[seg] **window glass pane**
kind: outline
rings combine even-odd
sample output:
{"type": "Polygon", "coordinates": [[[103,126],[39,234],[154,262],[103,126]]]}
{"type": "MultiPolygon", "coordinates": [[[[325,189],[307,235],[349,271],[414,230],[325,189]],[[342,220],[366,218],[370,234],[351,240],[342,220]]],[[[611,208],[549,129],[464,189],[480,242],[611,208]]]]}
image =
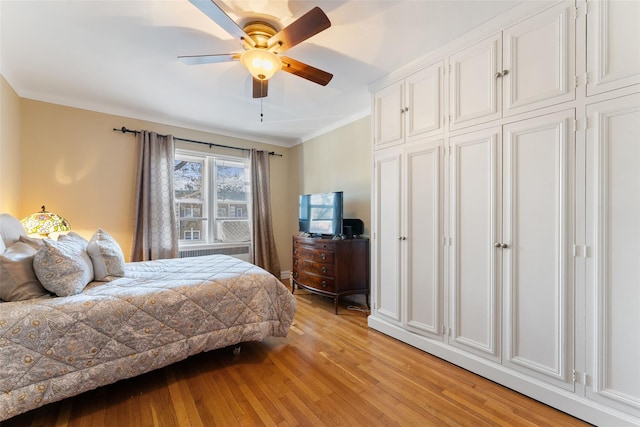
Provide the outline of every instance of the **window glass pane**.
{"type": "Polygon", "coordinates": [[[204,159],[188,160],[176,157],[174,164],[174,187],[176,207],[176,214],[178,225],[179,239],[192,242],[199,242],[206,241],[206,226],[204,222],[206,216],[205,181],[205,174],[204,159]]]}
{"type": "Polygon", "coordinates": [[[175,194],[176,200],[181,199],[194,199],[203,200],[203,190],[204,176],[203,178],[204,165],[204,161],[189,161],[177,159],[174,162],[174,178],[175,194]]]}
{"type": "Polygon", "coordinates": [[[198,241],[202,241],[206,235],[206,230],[202,227],[204,227],[204,223],[202,219],[179,219],[179,227],[180,233],[179,240],[198,241]]]}
{"type": "Polygon", "coordinates": [[[217,160],[216,166],[217,199],[221,201],[242,201],[246,203],[246,187],[247,178],[245,172],[245,164],[238,162],[232,162],[224,160],[217,160]]]}
{"type": "Polygon", "coordinates": [[[249,198],[248,192],[249,188],[247,162],[218,159],[215,162],[215,194],[216,216],[215,220],[216,226],[216,237],[219,242],[234,242],[249,241],[251,237],[250,231],[248,202],[249,198]]]}

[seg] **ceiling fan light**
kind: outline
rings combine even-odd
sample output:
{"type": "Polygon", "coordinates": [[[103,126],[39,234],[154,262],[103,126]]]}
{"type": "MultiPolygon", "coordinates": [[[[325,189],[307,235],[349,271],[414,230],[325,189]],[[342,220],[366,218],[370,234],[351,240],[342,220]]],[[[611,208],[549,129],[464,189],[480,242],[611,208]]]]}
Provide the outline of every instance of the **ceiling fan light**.
{"type": "Polygon", "coordinates": [[[281,69],[282,63],[279,57],[275,54],[265,49],[255,48],[243,52],[240,59],[242,63],[248,70],[253,77],[260,80],[267,80],[272,77],[275,73],[281,69]]]}

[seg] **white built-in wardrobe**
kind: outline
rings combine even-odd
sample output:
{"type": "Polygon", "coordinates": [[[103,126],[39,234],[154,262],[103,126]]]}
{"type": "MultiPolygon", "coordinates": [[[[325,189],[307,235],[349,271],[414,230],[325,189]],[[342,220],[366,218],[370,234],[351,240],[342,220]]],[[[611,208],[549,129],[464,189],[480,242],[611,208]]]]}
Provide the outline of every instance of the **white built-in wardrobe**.
{"type": "Polygon", "coordinates": [[[369,326],[592,423],[603,426],[640,425],[640,1],[603,0],[553,3],[527,2],[444,47],[371,85],[373,107],[372,304],[369,326]]]}

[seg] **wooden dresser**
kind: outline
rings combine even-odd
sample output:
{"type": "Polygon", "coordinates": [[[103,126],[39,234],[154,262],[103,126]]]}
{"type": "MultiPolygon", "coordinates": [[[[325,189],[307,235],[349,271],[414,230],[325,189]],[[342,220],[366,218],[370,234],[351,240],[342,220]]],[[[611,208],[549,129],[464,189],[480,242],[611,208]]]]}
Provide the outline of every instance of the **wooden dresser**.
{"type": "Polygon", "coordinates": [[[370,282],[369,275],[369,239],[353,239],[337,240],[318,238],[293,236],[293,273],[292,292],[294,292],[296,285],[312,292],[334,298],[335,313],[338,313],[338,300],[340,296],[350,294],[366,294],[366,302],[369,307],[370,282]]]}

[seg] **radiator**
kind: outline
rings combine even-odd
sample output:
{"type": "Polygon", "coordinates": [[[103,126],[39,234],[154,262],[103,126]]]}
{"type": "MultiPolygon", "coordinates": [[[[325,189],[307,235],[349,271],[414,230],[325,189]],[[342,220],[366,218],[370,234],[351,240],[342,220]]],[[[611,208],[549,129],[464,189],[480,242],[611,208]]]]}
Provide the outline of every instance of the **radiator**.
{"type": "Polygon", "coordinates": [[[232,247],[210,248],[199,249],[195,249],[183,250],[179,251],[179,257],[182,258],[194,257],[218,254],[223,254],[232,256],[241,259],[245,261],[251,261],[249,246],[236,246],[232,247]]]}

